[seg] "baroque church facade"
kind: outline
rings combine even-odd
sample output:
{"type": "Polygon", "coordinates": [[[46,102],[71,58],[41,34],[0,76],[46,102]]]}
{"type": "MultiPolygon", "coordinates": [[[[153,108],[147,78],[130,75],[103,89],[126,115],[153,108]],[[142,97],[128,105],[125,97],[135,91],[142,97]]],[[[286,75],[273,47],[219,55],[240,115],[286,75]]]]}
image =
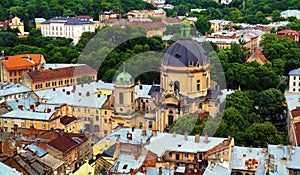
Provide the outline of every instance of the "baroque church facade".
{"type": "MultiPolygon", "coordinates": [[[[140,84],[135,85],[132,76],[124,69],[116,78],[114,82],[114,90],[110,101],[111,105],[105,105],[113,110],[110,121],[114,123],[110,128],[114,128],[118,126],[157,130],[163,132],[169,131],[170,127],[178,118],[188,114],[199,117],[203,117],[208,114],[213,116],[218,112],[220,105],[220,91],[215,89],[214,83],[210,78],[210,71],[211,69],[210,60],[207,53],[200,44],[187,37],[183,39],[178,40],[167,49],[162,60],[160,71],[160,85],[154,85],[147,91],[150,98],[137,98],[137,92],[146,86],[140,84]]],[[[187,30],[181,30],[186,32],[187,30]]]]}

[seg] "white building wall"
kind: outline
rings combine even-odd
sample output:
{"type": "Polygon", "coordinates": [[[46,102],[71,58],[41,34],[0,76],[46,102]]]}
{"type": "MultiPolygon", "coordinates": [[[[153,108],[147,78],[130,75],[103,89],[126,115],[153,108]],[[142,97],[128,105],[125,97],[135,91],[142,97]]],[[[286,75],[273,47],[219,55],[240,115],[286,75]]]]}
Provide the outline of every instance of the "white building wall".
{"type": "Polygon", "coordinates": [[[64,23],[51,23],[49,24],[42,24],[41,30],[42,32],[42,36],[57,37],[61,37],[72,38],[75,45],[76,44],[77,44],[83,32],[95,32],[95,25],[93,24],[89,24],[71,25],[67,25],[64,23]]]}

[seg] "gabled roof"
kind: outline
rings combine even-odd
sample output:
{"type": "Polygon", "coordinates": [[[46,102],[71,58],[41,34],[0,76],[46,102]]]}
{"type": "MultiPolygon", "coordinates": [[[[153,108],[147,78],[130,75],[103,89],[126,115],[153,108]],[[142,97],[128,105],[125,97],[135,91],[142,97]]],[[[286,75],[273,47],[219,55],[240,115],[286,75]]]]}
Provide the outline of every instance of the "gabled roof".
{"type": "Polygon", "coordinates": [[[31,72],[27,72],[28,76],[31,78],[32,82],[41,82],[59,79],[66,78],[77,77],[85,75],[97,74],[97,71],[89,66],[87,65],[80,65],[82,66],[68,67],[55,69],[41,70],[36,70],[31,72]]]}
{"type": "Polygon", "coordinates": [[[71,123],[72,122],[77,120],[77,118],[72,116],[66,116],[68,115],[65,116],[60,118],[60,123],[64,125],[67,125],[71,123]]]}
{"type": "Polygon", "coordinates": [[[70,151],[81,144],[82,143],[88,140],[87,136],[86,136],[83,134],[65,133],[63,135],[59,136],[55,139],[49,142],[48,141],[48,146],[49,145],[59,151],[64,154],[68,153],[70,151]]]}
{"type": "Polygon", "coordinates": [[[28,69],[37,65],[41,62],[43,55],[41,54],[24,54],[22,55],[6,56],[4,60],[2,60],[3,65],[5,66],[7,70],[17,70],[28,69]]]}
{"type": "Polygon", "coordinates": [[[254,53],[249,57],[251,58],[252,57],[256,57],[260,59],[264,64],[271,64],[271,63],[264,55],[261,50],[257,49],[256,49],[254,53]]]}

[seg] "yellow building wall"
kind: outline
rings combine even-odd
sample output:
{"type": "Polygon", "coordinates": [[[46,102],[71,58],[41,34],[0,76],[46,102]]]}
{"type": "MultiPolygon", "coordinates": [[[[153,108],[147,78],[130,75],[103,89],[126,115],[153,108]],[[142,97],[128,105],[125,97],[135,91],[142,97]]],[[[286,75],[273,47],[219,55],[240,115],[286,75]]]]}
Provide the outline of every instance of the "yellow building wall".
{"type": "Polygon", "coordinates": [[[88,161],[82,165],[78,170],[73,173],[69,173],[69,175],[94,175],[95,173],[95,163],[94,163],[90,165],[88,162],[88,161]]]}

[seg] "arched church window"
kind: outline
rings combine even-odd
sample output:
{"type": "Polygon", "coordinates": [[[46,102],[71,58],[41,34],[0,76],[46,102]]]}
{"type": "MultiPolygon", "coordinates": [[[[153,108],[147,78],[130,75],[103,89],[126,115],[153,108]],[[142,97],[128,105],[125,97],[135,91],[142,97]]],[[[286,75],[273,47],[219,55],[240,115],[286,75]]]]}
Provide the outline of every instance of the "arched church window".
{"type": "Polygon", "coordinates": [[[180,82],[179,81],[175,81],[174,84],[174,92],[180,92],[180,82]]]}
{"type": "Polygon", "coordinates": [[[197,91],[200,91],[200,80],[197,80],[197,91]]]}
{"type": "Polygon", "coordinates": [[[207,77],[206,79],[206,85],[207,89],[209,85],[209,81],[207,77]]]}
{"type": "Polygon", "coordinates": [[[124,94],[123,93],[119,93],[119,102],[120,104],[124,104],[124,94]]]}

